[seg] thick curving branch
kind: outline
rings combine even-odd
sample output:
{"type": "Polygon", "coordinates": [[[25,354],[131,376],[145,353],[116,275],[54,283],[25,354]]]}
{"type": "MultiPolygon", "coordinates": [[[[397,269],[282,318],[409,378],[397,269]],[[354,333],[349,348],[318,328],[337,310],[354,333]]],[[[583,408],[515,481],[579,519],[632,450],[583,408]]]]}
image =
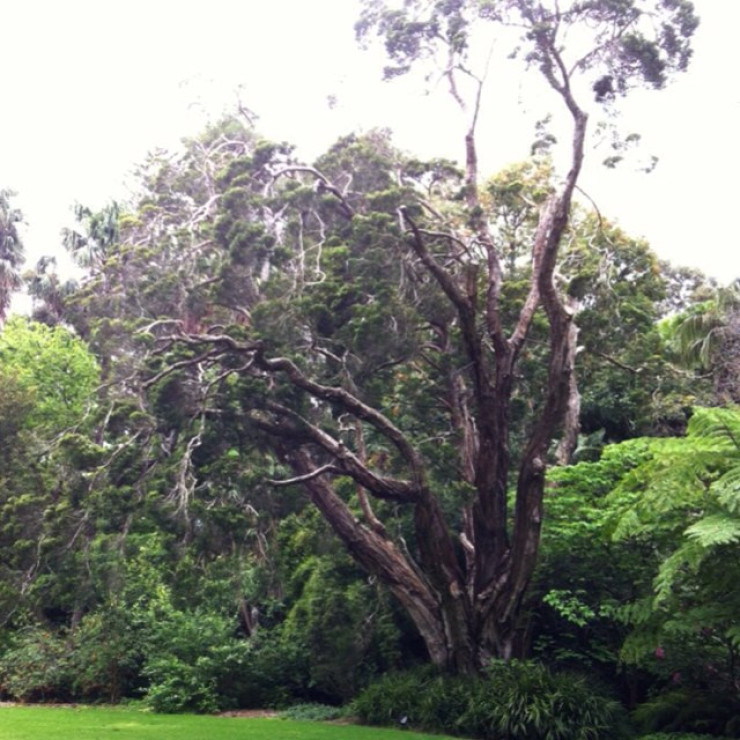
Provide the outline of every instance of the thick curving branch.
{"type": "Polygon", "coordinates": [[[371,425],[394,445],[410,469],[412,476],[412,487],[416,490],[426,489],[426,476],[424,464],[420,456],[403,433],[385,415],[364,403],[343,388],[323,385],[306,377],[295,364],[287,358],[266,358],[260,350],[255,356],[255,366],[269,373],[282,373],[296,387],[308,393],[315,398],[337,404],[347,412],[371,425]]]}

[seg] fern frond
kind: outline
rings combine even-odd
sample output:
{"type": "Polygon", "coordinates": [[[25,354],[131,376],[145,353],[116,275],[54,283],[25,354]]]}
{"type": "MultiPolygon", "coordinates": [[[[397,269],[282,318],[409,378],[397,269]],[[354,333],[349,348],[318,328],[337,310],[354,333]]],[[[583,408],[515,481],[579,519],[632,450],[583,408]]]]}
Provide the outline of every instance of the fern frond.
{"type": "Polygon", "coordinates": [[[701,543],[692,539],[684,542],[681,547],[664,560],[654,581],[655,595],[655,603],[659,604],[668,599],[671,595],[673,587],[689,573],[696,573],[709,551],[701,543]]]}
{"type": "Polygon", "coordinates": [[[725,633],[736,649],[740,649],[740,625],[733,625],[728,627],[725,633]]]}
{"type": "Polygon", "coordinates": [[[735,543],[740,541],[740,520],[725,513],[717,513],[703,517],[686,529],[686,535],[704,548],[711,548],[717,546],[735,543]]]}
{"type": "Polygon", "coordinates": [[[714,483],[711,488],[712,492],[716,495],[718,502],[732,514],[740,514],[740,463],[729,470],[714,483]]]}
{"type": "Polygon", "coordinates": [[[689,423],[687,432],[689,437],[695,437],[711,439],[722,441],[729,446],[728,452],[740,452],[740,409],[733,406],[721,408],[697,408],[689,423]]]}
{"type": "Polygon", "coordinates": [[[646,527],[641,520],[637,510],[633,508],[626,511],[617,519],[612,532],[612,540],[618,541],[637,536],[645,531],[646,527]]]}
{"type": "Polygon", "coordinates": [[[614,612],[615,617],[624,624],[633,626],[640,625],[644,625],[654,619],[655,614],[653,600],[652,596],[647,596],[617,607],[614,612]]]}

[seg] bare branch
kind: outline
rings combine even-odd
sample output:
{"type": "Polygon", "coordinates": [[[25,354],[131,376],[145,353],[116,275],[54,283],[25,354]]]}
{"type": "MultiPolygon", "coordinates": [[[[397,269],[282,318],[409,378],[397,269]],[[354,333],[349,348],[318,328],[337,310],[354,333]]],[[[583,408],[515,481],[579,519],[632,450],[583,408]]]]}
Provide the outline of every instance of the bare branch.
{"type": "Polygon", "coordinates": [[[195,357],[173,363],[167,366],[166,368],[142,383],[144,389],[148,388],[180,369],[187,367],[193,367],[208,359],[218,359],[222,353],[215,349],[211,349],[195,357]]]}
{"type": "MultiPolygon", "coordinates": [[[[290,173],[301,172],[311,174],[316,178],[317,184],[317,191],[320,195],[323,192],[330,192],[338,199],[347,218],[351,219],[354,215],[354,210],[348,202],[344,193],[337,187],[322,173],[314,167],[303,165],[289,165],[272,174],[272,181],[273,183],[282,176],[290,173]]],[[[266,187],[269,191],[270,184],[266,187]]]]}
{"type": "Polygon", "coordinates": [[[288,479],[280,480],[270,479],[266,479],[266,482],[276,487],[284,487],[307,482],[319,476],[327,474],[340,474],[343,472],[338,468],[331,464],[327,464],[308,473],[288,479]]]}
{"type": "Polygon", "coordinates": [[[429,251],[422,236],[422,231],[408,214],[403,206],[400,210],[404,220],[411,228],[413,237],[411,244],[415,252],[424,265],[436,280],[445,293],[461,314],[468,316],[468,320],[472,319],[472,306],[457,284],[452,276],[433,256],[429,251]]]}

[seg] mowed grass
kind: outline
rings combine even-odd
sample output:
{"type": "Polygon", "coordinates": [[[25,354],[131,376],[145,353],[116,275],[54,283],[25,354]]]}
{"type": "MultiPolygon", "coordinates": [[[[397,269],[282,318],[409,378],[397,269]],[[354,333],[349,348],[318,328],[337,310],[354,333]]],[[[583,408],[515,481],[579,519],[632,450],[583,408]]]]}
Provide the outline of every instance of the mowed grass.
{"type": "Polygon", "coordinates": [[[285,720],[277,718],[234,718],[197,715],[159,715],[137,710],[78,706],[69,708],[33,707],[0,707],[0,739],[7,740],[122,740],[166,740],[361,740],[445,740],[444,737],[390,729],[285,720]]]}

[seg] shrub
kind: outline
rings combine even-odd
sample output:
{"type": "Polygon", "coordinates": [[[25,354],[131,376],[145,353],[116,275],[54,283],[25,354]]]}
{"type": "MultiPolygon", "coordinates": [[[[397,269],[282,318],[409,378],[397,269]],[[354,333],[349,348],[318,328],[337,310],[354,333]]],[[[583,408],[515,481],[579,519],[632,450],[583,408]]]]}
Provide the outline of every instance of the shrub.
{"type": "Polygon", "coordinates": [[[423,697],[430,679],[435,675],[429,668],[399,673],[393,673],[372,684],[351,703],[351,711],[364,723],[374,725],[393,725],[405,720],[415,726],[423,726],[421,721],[423,697]]]}
{"type": "Polygon", "coordinates": [[[722,735],[733,738],[740,738],[740,701],[735,697],[693,689],[681,689],[663,693],[640,705],[633,713],[633,719],[637,728],[644,733],[668,732],[703,733],[716,736],[722,735]]]}
{"type": "Polygon", "coordinates": [[[0,659],[0,693],[20,701],[66,701],[71,698],[73,673],[68,642],[64,636],[37,626],[29,626],[18,632],[9,648],[0,659]]]}
{"type": "Polygon", "coordinates": [[[151,631],[143,673],[150,683],[145,700],[155,711],[164,712],[196,711],[204,713],[233,708],[257,708],[283,706],[300,696],[300,689],[307,681],[301,658],[293,648],[268,630],[261,630],[249,640],[234,637],[234,622],[226,616],[199,611],[187,612],[171,609],[151,631]]]}
{"type": "Polygon", "coordinates": [[[533,662],[511,661],[493,663],[467,714],[461,717],[460,726],[463,732],[472,732],[476,737],[535,738],[546,740],[595,740],[599,738],[615,739],[627,735],[625,713],[618,701],[595,692],[584,677],[571,674],[554,674],[543,665],[533,662]]]}
{"type": "Polygon", "coordinates": [[[435,675],[431,670],[416,671],[390,676],[372,685],[354,701],[352,708],[361,721],[371,724],[396,724],[407,718],[408,723],[424,730],[480,738],[500,738],[508,740],[611,740],[627,736],[625,712],[617,701],[594,692],[584,678],[566,674],[553,674],[545,667],[537,663],[512,661],[508,663],[494,663],[485,675],[479,679],[435,675]]]}
{"type": "Polygon", "coordinates": [[[147,673],[152,680],[146,696],[146,702],[154,711],[164,713],[174,713],[188,711],[207,713],[218,711],[222,707],[216,691],[216,681],[209,659],[198,660],[193,663],[187,663],[173,656],[151,660],[147,666],[147,673]]]}
{"type": "Polygon", "coordinates": [[[100,700],[116,703],[124,696],[130,695],[137,686],[142,661],[141,648],[141,636],[132,619],[130,612],[119,605],[109,604],[97,611],[85,615],[71,635],[69,659],[73,669],[73,680],[74,698],[100,700]]]}
{"type": "Polygon", "coordinates": [[[310,693],[307,698],[326,703],[344,703],[375,678],[397,662],[399,635],[387,597],[365,578],[359,576],[355,564],[342,553],[336,556],[309,557],[302,561],[291,577],[294,600],[280,629],[283,641],[297,647],[304,657],[310,693]]]}
{"type": "Polygon", "coordinates": [[[151,627],[143,672],[150,682],[145,701],[156,711],[169,713],[187,711],[208,713],[233,706],[233,697],[224,695],[219,689],[229,683],[228,679],[243,666],[249,648],[247,643],[233,637],[234,626],[228,618],[213,613],[180,611],[169,608],[156,625],[151,627]]]}

